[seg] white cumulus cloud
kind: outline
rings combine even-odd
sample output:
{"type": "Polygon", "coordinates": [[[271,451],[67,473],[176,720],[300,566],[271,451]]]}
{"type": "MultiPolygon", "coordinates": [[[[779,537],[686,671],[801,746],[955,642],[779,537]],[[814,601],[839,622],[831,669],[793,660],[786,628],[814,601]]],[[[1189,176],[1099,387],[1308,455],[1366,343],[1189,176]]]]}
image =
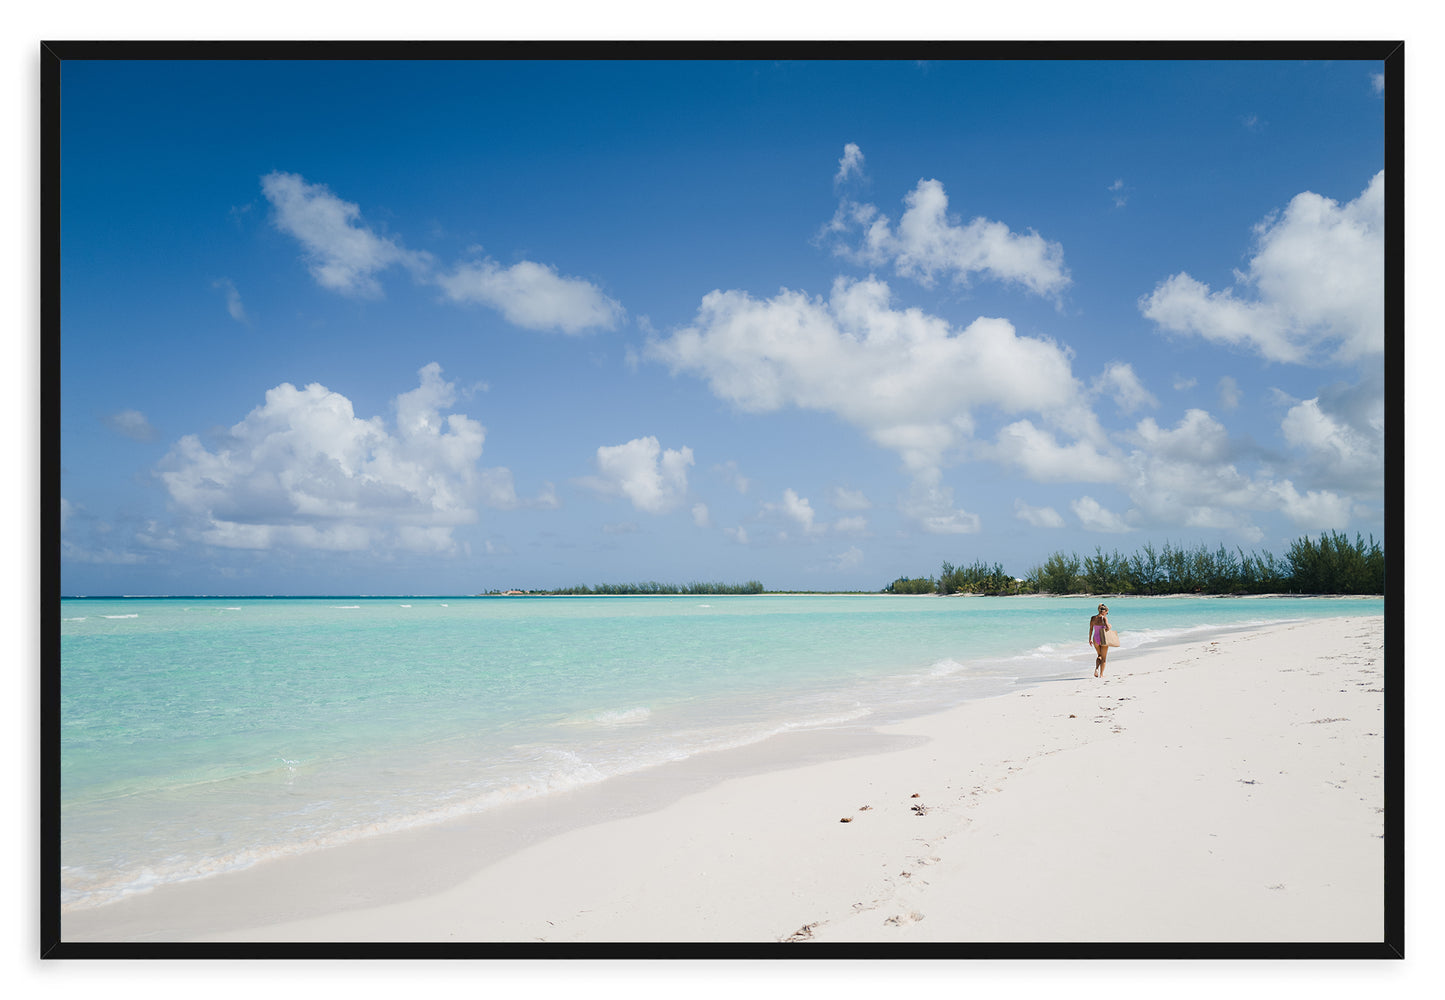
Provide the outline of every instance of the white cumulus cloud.
{"type": "Polygon", "coordinates": [[[843,157],[839,161],[839,168],[834,179],[835,185],[840,185],[853,176],[857,176],[862,174],[864,159],[861,149],[856,143],[846,143],[843,157]]]}
{"type": "Polygon", "coordinates": [[[1309,531],[1343,527],[1354,503],[1343,493],[1311,486],[1301,489],[1293,480],[1267,468],[1252,473],[1240,467],[1241,454],[1222,425],[1204,410],[1190,409],[1174,428],[1161,427],[1151,418],[1144,418],[1127,437],[1135,446],[1125,461],[1128,472],[1122,484],[1137,513],[1129,521],[1230,532],[1253,542],[1263,535],[1252,519],[1257,512],[1281,512],[1300,528],[1309,531]]]}
{"type": "Polygon", "coordinates": [[[816,514],[807,498],[799,496],[795,490],[789,488],[784,491],[781,503],[767,503],[763,505],[764,510],[780,513],[798,525],[807,535],[818,534],[825,530],[824,527],[815,523],[816,514]]]}
{"type": "Polygon", "coordinates": [[[1145,407],[1157,408],[1160,402],[1145,388],[1130,364],[1113,360],[1105,365],[1104,371],[1092,381],[1093,391],[1111,399],[1121,414],[1128,414],[1145,407]]]}
{"type": "Polygon", "coordinates": [[[1021,499],[1015,499],[1015,517],[1035,527],[1050,528],[1063,528],[1065,524],[1063,517],[1052,507],[1035,507],[1026,503],[1021,499]]]}
{"type": "Polygon", "coordinates": [[[1080,440],[1061,445],[1056,434],[1026,419],[1011,423],[1000,429],[993,443],[980,445],[975,451],[978,457],[990,459],[1019,468],[1031,479],[1038,482],[1113,482],[1121,478],[1122,472],[1112,450],[1100,450],[1091,441],[1080,440]]]}
{"type": "Polygon", "coordinates": [[[1271,492],[1278,504],[1280,510],[1302,529],[1308,531],[1342,530],[1348,525],[1353,505],[1348,498],[1328,490],[1307,490],[1302,494],[1289,480],[1272,485],[1271,492]]]}
{"type": "Polygon", "coordinates": [[[1062,246],[1033,232],[1018,233],[1002,222],[977,216],[966,224],[949,214],[949,199],[941,181],[924,178],[905,197],[905,209],[896,225],[874,205],[844,200],[822,233],[839,255],[870,267],[892,266],[898,274],[930,287],[940,275],[966,285],[974,276],[1020,285],[1037,295],[1057,298],[1072,282],[1064,264],[1062,246]]]}
{"type": "Polygon", "coordinates": [[[758,300],[741,291],[714,291],[705,296],[693,324],[647,346],[648,356],[673,370],[705,378],[714,394],[748,412],[769,412],[791,407],[830,413],[865,432],[876,443],[897,452],[913,473],[935,470],[972,434],[974,409],[986,406],[1006,413],[1033,412],[1072,434],[1101,434],[1064,350],[1049,340],[1019,336],[1007,320],[980,318],[961,331],[917,309],[897,310],[890,306],[890,289],[883,281],[837,279],[827,300],[784,289],[770,299],[758,300]]]}
{"type": "Polygon", "coordinates": [[[1373,442],[1323,411],[1318,397],[1300,402],[1289,410],[1281,425],[1286,440],[1292,445],[1322,454],[1335,463],[1353,465],[1366,458],[1372,468],[1377,466],[1378,457],[1373,442]]]}
{"type": "MultiPolygon", "coordinates": [[[[402,265],[419,281],[435,284],[450,302],[481,304],[499,311],[507,321],[521,328],[578,334],[593,329],[614,329],[624,313],[623,307],[588,280],[562,275],[553,266],[524,259],[506,268],[489,258],[456,263],[449,271],[438,273],[433,254],[406,249],[398,238],[379,234],[362,220],[359,206],[341,199],[322,184],[311,184],[299,175],[277,171],[262,177],[262,190],[273,207],[275,226],[302,243],[310,272],[322,287],[344,294],[377,297],[382,293],[377,275],[395,265],[402,265]]],[[[239,297],[231,287],[233,316],[239,308],[239,297]]]]}
{"type": "Polygon", "coordinates": [[[594,284],[582,279],[560,275],[554,267],[524,260],[508,268],[488,259],[458,265],[435,279],[448,298],[455,302],[483,304],[497,310],[513,325],[534,330],[557,330],[569,334],[581,334],[591,329],[614,329],[624,312],[619,303],[605,295],[594,284]]]}
{"type": "Polygon", "coordinates": [[[626,497],[638,511],[659,514],[673,510],[685,500],[687,489],[687,468],[694,463],[692,450],[687,447],[663,450],[656,436],[647,436],[619,445],[598,447],[595,460],[599,475],[582,479],[581,484],[600,494],[626,497]]]}
{"type": "Polygon", "coordinates": [[[926,474],[915,478],[900,507],[903,513],[917,523],[924,531],[934,534],[962,534],[975,533],[981,530],[982,522],[979,515],[954,506],[954,494],[952,488],[940,484],[937,474],[926,474]]]}
{"type": "Polygon", "coordinates": [[[1113,533],[1123,533],[1132,529],[1123,517],[1103,507],[1092,497],[1084,496],[1071,502],[1070,506],[1083,528],[1089,530],[1113,533]]]}
{"type": "Polygon", "coordinates": [[[274,210],[276,227],[297,239],[306,250],[308,267],[313,277],[325,288],[345,294],[377,296],[381,290],[375,275],[394,265],[402,265],[415,271],[425,270],[429,265],[430,255],[405,249],[397,239],[379,235],[360,221],[360,207],[336,196],[325,185],[308,183],[301,175],[276,171],[262,177],[262,190],[274,210]]]}
{"type": "Polygon", "coordinates": [[[1334,361],[1355,361],[1383,351],[1384,295],[1384,171],[1379,172],[1356,200],[1343,204],[1309,191],[1296,195],[1282,213],[1272,214],[1255,227],[1255,249],[1246,271],[1236,271],[1234,286],[1216,291],[1183,271],[1171,276],[1138,301],[1142,313],[1166,331],[1200,336],[1214,342],[1253,350],[1269,360],[1304,363],[1329,355],[1334,361]]]}
{"type": "Polygon", "coordinates": [[[830,413],[863,432],[875,443],[898,454],[915,483],[903,510],[933,532],[977,531],[978,516],[954,508],[938,487],[941,467],[960,457],[974,435],[974,411],[981,408],[1006,414],[1029,413],[1072,440],[1080,470],[1087,468],[1105,434],[1087,404],[1085,387],[1073,376],[1069,353],[1050,340],[1020,336],[1006,319],[980,318],[961,330],[918,309],[894,310],[888,285],[880,280],[838,278],[827,300],[784,289],[770,299],[758,300],[741,291],[714,291],[705,296],[693,324],[647,344],[647,357],[665,364],[674,372],[704,377],[714,394],[748,412],[771,412],[790,407],[830,413]]]}
{"type": "Polygon", "coordinates": [[[1175,460],[1190,460],[1198,462],[1221,462],[1228,456],[1230,447],[1227,429],[1206,411],[1195,408],[1188,411],[1174,429],[1161,428],[1153,418],[1145,418],[1137,425],[1132,437],[1152,455],[1175,460]]]}
{"type": "Polygon", "coordinates": [[[127,409],[105,417],[104,422],[110,429],[134,440],[144,442],[153,440],[157,432],[143,413],[133,409],[127,409]]]}
{"type": "Polygon", "coordinates": [[[193,538],[221,547],[263,549],[282,547],[345,550],[388,548],[451,552],[455,547],[453,528],[477,520],[475,505],[485,431],[478,422],[462,414],[441,415],[455,400],[454,386],[442,380],[440,366],[431,363],[420,370],[420,386],[395,398],[395,430],[380,417],[358,418],[349,399],[316,382],[299,389],[286,382],[266,392],[265,402],[232,427],[212,451],[194,434],[177,441],[161,464],[161,479],[193,538]]]}
{"type": "Polygon", "coordinates": [[[1384,408],[1382,379],[1376,374],[1355,386],[1339,384],[1326,387],[1314,398],[1301,401],[1293,400],[1281,424],[1281,432],[1288,445],[1300,455],[1304,474],[1311,484],[1365,495],[1372,500],[1378,500],[1383,486],[1384,450],[1384,408]]]}

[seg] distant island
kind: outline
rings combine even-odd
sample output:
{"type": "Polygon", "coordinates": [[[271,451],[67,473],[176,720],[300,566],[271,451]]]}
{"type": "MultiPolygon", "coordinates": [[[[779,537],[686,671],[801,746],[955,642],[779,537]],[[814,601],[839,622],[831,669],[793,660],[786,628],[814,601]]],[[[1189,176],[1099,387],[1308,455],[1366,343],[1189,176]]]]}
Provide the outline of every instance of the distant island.
{"type": "Polygon", "coordinates": [[[1305,536],[1293,542],[1283,558],[1219,546],[1213,552],[1201,544],[1192,549],[1175,548],[1167,542],[1161,551],[1148,544],[1130,556],[1096,550],[1081,560],[1077,554],[1056,552],[1021,578],[1006,573],[1001,565],[976,562],[970,566],[955,566],[945,560],[937,577],[900,577],[883,589],[886,594],[973,594],[993,596],[1019,594],[1096,594],[1129,595],[1191,594],[1209,595],[1308,594],[1352,595],[1385,593],[1385,559],[1381,544],[1373,538],[1351,540],[1339,532],[1322,533],[1318,541],[1305,536]]]}
{"type": "Polygon", "coordinates": [[[1308,535],[1294,541],[1284,556],[1217,547],[1176,548],[1167,542],[1159,551],[1151,543],[1129,556],[1096,548],[1093,557],[1056,552],[1020,577],[1006,572],[1001,564],[978,561],[964,567],[944,561],[938,576],[899,577],[879,591],[773,591],[754,579],[745,583],[697,582],[682,584],[651,582],[570,586],[565,588],[491,590],[475,596],[615,596],[807,594],[970,594],[982,596],[1095,594],[1150,596],[1168,594],[1195,594],[1211,596],[1278,594],[1341,595],[1383,594],[1385,590],[1385,559],[1381,544],[1373,538],[1351,540],[1339,532],[1328,532],[1313,540],[1308,535]]]}
{"type": "Polygon", "coordinates": [[[642,583],[584,585],[548,590],[492,590],[478,596],[583,596],[668,595],[720,595],[761,594],[766,592],[761,582],[752,581],[742,584],[731,584],[716,582],[695,582],[683,585],[650,581],[642,583]]]}

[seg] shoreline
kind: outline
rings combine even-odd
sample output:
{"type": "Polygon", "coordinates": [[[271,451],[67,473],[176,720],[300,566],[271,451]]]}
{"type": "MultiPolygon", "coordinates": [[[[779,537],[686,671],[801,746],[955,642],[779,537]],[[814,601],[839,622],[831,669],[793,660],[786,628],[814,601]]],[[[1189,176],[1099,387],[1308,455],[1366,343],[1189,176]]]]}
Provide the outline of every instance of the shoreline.
{"type": "Polygon", "coordinates": [[[1360,600],[1384,600],[1384,594],[1271,592],[1255,594],[1175,592],[1152,594],[1101,592],[1059,593],[979,593],[959,591],[944,595],[934,593],[912,594],[895,594],[884,591],[764,591],[757,593],[692,594],[684,593],[619,593],[568,594],[537,591],[533,592],[461,594],[313,594],[291,595],[259,594],[204,595],[184,594],[61,595],[59,600],[323,600],[350,599],[379,600],[406,599],[436,599],[461,600],[518,597],[639,598],[757,597],[780,596],[825,596],[840,597],[871,596],[896,598],[917,597],[963,597],[1148,599],[1173,598],[1210,599],[1251,599],[1278,598],[1360,600]]]}
{"type": "Polygon", "coordinates": [[[1088,671],[888,725],[793,733],[438,826],[385,836],[154,891],[62,917],[65,941],[536,941],[578,942],[1380,940],[1383,934],[1383,618],[1374,616],[1252,627],[1117,656],[1101,682],[1088,671]]]}

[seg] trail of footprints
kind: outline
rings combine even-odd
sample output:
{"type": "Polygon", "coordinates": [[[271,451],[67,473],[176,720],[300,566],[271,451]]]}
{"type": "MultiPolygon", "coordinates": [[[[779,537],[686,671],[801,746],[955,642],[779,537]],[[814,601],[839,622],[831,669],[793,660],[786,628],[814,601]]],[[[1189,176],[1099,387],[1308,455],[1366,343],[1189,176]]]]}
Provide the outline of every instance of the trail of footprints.
{"type": "MultiPolygon", "coordinates": [[[[892,890],[900,884],[927,886],[929,881],[919,876],[919,870],[942,861],[939,856],[928,853],[920,853],[906,859],[897,874],[884,879],[884,890],[879,897],[869,902],[858,902],[853,904],[854,913],[860,913],[876,909],[893,901],[892,890]]],[[[825,920],[811,922],[802,926],[790,934],[779,939],[783,942],[799,942],[814,939],[815,931],[830,922],[825,920]]],[[[920,912],[909,910],[891,915],[882,922],[889,926],[903,926],[921,921],[925,916],[920,912]]],[[[934,809],[923,801],[922,792],[911,793],[908,809],[916,817],[926,817],[934,809]]],[[[985,789],[984,785],[977,785],[969,794],[976,795],[983,791],[999,791],[997,787],[985,789]]],[[[856,813],[875,811],[871,803],[857,807],[856,813]]],[[[839,818],[840,823],[853,823],[857,815],[847,815],[839,818]]],[[[925,839],[918,838],[925,851],[931,846],[925,839]]],[[[1010,773],[1021,768],[1009,766],[1010,773]]]]}
{"type": "MultiPolygon", "coordinates": [[[[910,908],[894,896],[893,890],[901,885],[926,886],[930,883],[920,875],[920,870],[941,860],[937,855],[928,854],[907,859],[898,873],[886,878],[883,892],[871,902],[853,904],[854,912],[866,912],[894,903],[903,907],[883,920],[884,925],[901,927],[924,920],[924,914],[910,908]]],[[[1364,665],[1359,673],[1367,678],[1355,682],[1356,688],[1363,688],[1365,693],[1383,693],[1383,689],[1377,686],[1381,681],[1378,654],[1364,658],[1340,653],[1364,665]]],[[[1001,778],[997,783],[986,782],[976,785],[966,794],[959,797],[959,802],[967,806],[976,801],[978,796],[1000,791],[1001,778]]],[[[1109,723],[1120,704],[1131,700],[1125,696],[1116,696],[1113,703],[1098,703],[1098,713],[1091,721],[1100,724],[1109,723]]],[[[780,940],[787,942],[811,940],[817,930],[829,922],[825,920],[807,924],[780,940]]],[[[926,817],[933,808],[923,803],[921,793],[913,793],[909,807],[915,816],[926,817]]],[[[1006,760],[1007,770],[1003,778],[1023,768],[1006,760]]],[[[1041,758],[1061,751],[1062,746],[1033,755],[1041,758]]],[[[1203,649],[1209,653],[1218,652],[1217,643],[1211,643],[1203,649]]],[[[862,805],[855,812],[862,813],[874,810],[872,805],[862,805]]],[[[841,823],[852,823],[855,819],[854,814],[839,818],[841,823]]],[[[1110,728],[1113,733],[1124,732],[1123,726],[1114,723],[1110,728]]],[[[931,845],[922,838],[918,838],[926,850],[931,845]]],[[[1177,661],[1179,666],[1189,663],[1194,658],[1177,661]]],[[[1316,722],[1334,722],[1343,720],[1328,718],[1316,722]]],[[[1284,885],[1271,885],[1270,889],[1282,889],[1284,885]]],[[[970,822],[969,817],[963,817],[963,825],[970,822]]],[[[1077,714],[1069,714],[1068,719],[1077,719],[1077,714]]],[[[1301,668],[1284,668],[1288,672],[1301,668]]]]}
{"type": "MultiPolygon", "coordinates": [[[[930,884],[918,870],[940,862],[940,856],[923,852],[904,860],[901,871],[884,879],[883,891],[873,901],[853,903],[854,913],[866,912],[894,903],[901,903],[892,892],[901,885],[925,887],[930,884]]],[[[1024,764],[1006,760],[1002,762],[1006,767],[1005,773],[993,782],[986,781],[975,785],[964,795],[959,795],[958,802],[966,807],[975,804],[979,796],[1001,791],[1002,780],[1023,769],[1024,764]]],[[[812,940],[817,930],[830,922],[823,920],[808,923],[778,940],[785,942],[798,942],[812,940]]],[[[892,914],[883,921],[884,925],[901,927],[924,920],[924,914],[911,909],[892,914]]],[[[926,817],[935,809],[922,801],[922,793],[916,792],[911,795],[908,807],[915,817],[926,817]]],[[[854,813],[840,817],[839,822],[845,824],[854,822],[859,814],[875,811],[871,803],[858,806],[854,813]]],[[[1033,754],[1025,761],[1050,756],[1067,748],[1062,745],[1033,754]]],[[[1099,709],[1107,714],[1120,707],[1116,704],[1100,704],[1099,709]]],[[[926,851],[933,845],[921,836],[918,841],[926,851]]],[[[1106,714],[1095,717],[1094,722],[1106,722],[1111,717],[1106,714]]],[[[1115,724],[1110,730],[1118,734],[1124,728],[1115,724]]],[[[1130,701],[1127,696],[1117,696],[1116,702],[1130,701]]],[[[972,821],[966,815],[962,820],[964,827],[972,821]]],[[[939,839],[946,839],[947,834],[938,834],[939,839]]],[[[1077,717],[1071,713],[1068,718],[1072,719],[1077,717]]],[[[940,812],[950,811],[940,808],[940,812]]]]}

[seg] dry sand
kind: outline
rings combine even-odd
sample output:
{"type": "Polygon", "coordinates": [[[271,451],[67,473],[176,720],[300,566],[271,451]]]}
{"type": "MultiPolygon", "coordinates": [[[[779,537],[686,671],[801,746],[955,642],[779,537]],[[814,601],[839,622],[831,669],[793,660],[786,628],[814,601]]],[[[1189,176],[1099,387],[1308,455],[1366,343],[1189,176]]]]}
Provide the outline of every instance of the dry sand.
{"type": "Polygon", "coordinates": [[[1082,673],[876,731],[800,734],[473,820],[283,861],[65,916],[65,941],[796,942],[1274,942],[1381,941],[1384,917],[1383,619],[1356,617],[1268,627],[1143,651],[1115,651],[1104,680],[1082,673]]]}

